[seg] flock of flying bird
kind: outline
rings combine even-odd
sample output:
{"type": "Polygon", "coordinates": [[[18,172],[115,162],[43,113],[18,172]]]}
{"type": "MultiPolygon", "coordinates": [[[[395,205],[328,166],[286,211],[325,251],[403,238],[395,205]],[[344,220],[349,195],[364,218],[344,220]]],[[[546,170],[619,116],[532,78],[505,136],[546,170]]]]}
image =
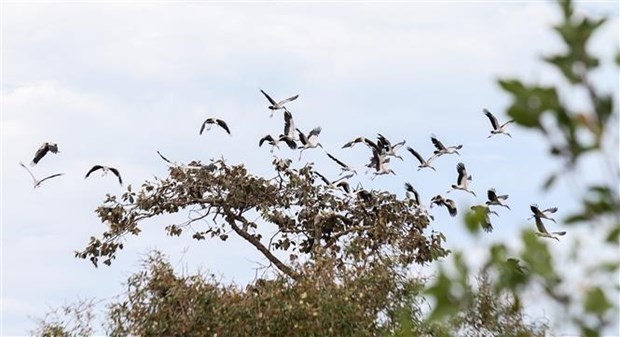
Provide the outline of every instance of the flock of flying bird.
{"type": "MultiPolygon", "coordinates": [[[[292,113],[284,105],[299,98],[299,94],[280,101],[275,100],[261,89],[262,94],[266,97],[270,104],[271,118],[277,110],[283,110],[284,122],[284,132],[276,137],[268,134],[259,140],[259,148],[265,143],[271,145],[270,153],[279,148],[279,144],[283,142],[292,150],[299,150],[299,161],[305,150],[319,147],[324,148],[318,140],[322,127],[315,127],[306,134],[295,126],[292,113]]],[[[343,145],[342,148],[350,148],[358,144],[363,144],[373,152],[365,172],[373,171],[373,180],[376,176],[396,173],[389,167],[390,157],[403,159],[397,152],[405,145],[406,140],[393,144],[383,135],[378,134],[376,142],[366,137],[358,137],[343,145]]],[[[355,167],[346,164],[328,152],[327,156],[341,168],[341,177],[332,181],[314,170],[314,174],[323,181],[328,188],[339,189],[352,196],[357,195],[367,198],[368,192],[358,185],[358,189],[352,189],[347,180],[357,174],[355,167]]],[[[428,168],[437,171],[431,164],[441,156],[453,154],[459,155],[463,145],[457,145],[445,146],[436,136],[432,134],[431,141],[435,149],[432,155],[426,160],[421,154],[407,145],[406,150],[419,161],[418,170],[428,168]]],[[[490,232],[493,228],[490,219],[489,214],[499,215],[490,206],[498,206],[510,209],[504,202],[508,199],[508,195],[500,195],[492,188],[487,191],[487,199],[484,204],[471,206],[471,209],[483,215],[482,226],[484,231],[490,232]]],[[[557,211],[557,207],[540,210],[537,204],[531,204],[530,209],[538,231],[539,236],[555,239],[559,241],[558,236],[566,235],[566,231],[559,231],[549,232],[545,227],[543,219],[557,222],[549,216],[557,211]]],[[[456,165],[457,177],[456,181],[446,193],[459,190],[469,193],[476,197],[476,193],[468,188],[473,177],[467,172],[464,163],[460,162],[456,165]]],[[[513,120],[500,124],[495,116],[488,109],[483,109],[483,113],[490,121],[492,129],[488,138],[501,134],[512,137],[505,129],[513,120]]],[[[454,201],[440,195],[436,195],[430,199],[431,209],[434,205],[446,207],[451,217],[457,216],[457,208],[454,201]]],[[[31,167],[37,165],[45,155],[51,152],[55,154],[59,152],[57,144],[46,142],[36,151],[31,167]]],[[[217,118],[208,118],[202,123],[199,134],[209,131],[213,125],[217,125],[230,135],[231,131],[225,121],[217,118]]],[[[405,183],[406,197],[411,200],[417,208],[423,209],[419,195],[415,188],[409,183],[405,183]]],[[[116,168],[100,165],[95,165],[86,173],[85,178],[97,170],[102,170],[104,176],[110,171],[118,178],[118,182],[122,185],[122,179],[120,173],[116,168]]],[[[39,180],[21,161],[21,166],[28,171],[33,180],[35,189],[45,181],[63,175],[59,173],[51,175],[39,180]]],[[[158,152],[161,158],[170,163],[172,162],[158,152]]]]}

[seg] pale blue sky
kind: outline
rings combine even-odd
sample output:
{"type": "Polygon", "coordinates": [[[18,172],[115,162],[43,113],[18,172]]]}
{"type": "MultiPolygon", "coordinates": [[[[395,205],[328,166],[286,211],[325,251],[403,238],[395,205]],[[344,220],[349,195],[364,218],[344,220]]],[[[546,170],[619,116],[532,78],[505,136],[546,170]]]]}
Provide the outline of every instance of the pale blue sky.
{"type": "MultiPolygon", "coordinates": [[[[461,157],[442,156],[436,163],[437,172],[416,170],[416,161],[406,152],[404,162],[393,163],[397,176],[382,176],[371,182],[364,174],[359,178],[366,187],[383,187],[402,195],[404,181],[413,183],[427,203],[433,195],[445,192],[456,178],[455,164],[463,160],[473,177],[472,186],[479,198],[455,192],[451,195],[463,210],[482,201],[487,188],[496,187],[499,193],[509,193],[512,211],[500,210],[501,219],[494,219],[495,230],[482,241],[511,240],[527,225],[529,203],[536,202],[543,206],[559,206],[558,219],[571,213],[577,204],[563,182],[550,194],[541,193],[540,186],[547,173],[559,166],[546,158],[546,144],[538,134],[512,126],[512,139],[499,136],[488,140],[489,125],[481,110],[488,107],[502,121],[510,98],[495,84],[498,77],[516,76],[533,82],[554,83],[560,76],[540,61],[541,54],[558,51],[562,44],[549,27],[559,20],[559,10],[547,2],[495,3],[255,3],[136,2],[84,3],[71,2],[33,3],[6,2],[2,6],[2,334],[23,335],[34,324],[29,317],[40,317],[51,308],[86,297],[108,298],[125,290],[122,283],[148,250],[155,247],[167,253],[180,270],[207,269],[226,280],[244,284],[253,278],[261,256],[240,240],[195,242],[187,236],[172,239],[164,235],[165,218],[147,223],[140,237],[131,237],[111,267],[93,268],[90,262],[73,258],[74,250],[83,249],[91,235],[98,235],[105,229],[93,212],[107,193],[119,194],[124,191],[111,176],[82,179],[92,164],[117,166],[126,182],[138,187],[146,179],[166,175],[166,167],[156,154],[157,149],[175,161],[206,160],[223,155],[232,163],[245,162],[256,174],[271,174],[269,148],[258,148],[258,141],[264,134],[281,132],[281,114],[271,119],[260,87],[279,99],[300,93],[300,98],[288,105],[302,131],[322,125],[321,142],[329,152],[353,165],[364,165],[370,152],[361,147],[341,151],[341,145],[359,135],[374,137],[378,131],[394,141],[403,140],[427,156],[433,148],[428,137],[434,133],[447,144],[464,144],[461,157]],[[37,175],[65,172],[65,176],[44,183],[41,188],[33,191],[30,177],[17,163],[30,161],[37,148],[45,141],[58,143],[61,153],[45,157],[34,170],[37,175]],[[227,120],[233,136],[217,131],[198,136],[201,121],[211,116],[227,120]]],[[[612,2],[578,5],[578,10],[615,16],[594,38],[592,46],[609,63],[618,48],[618,5],[612,2]]],[[[433,209],[436,220],[432,227],[447,234],[447,247],[466,247],[475,258],[483,252],[480,244],[466,237],[460,221],[446,216],[445,209],[433,209]]],[[[330,178],[340,172],[319,149],[304,152],[302,163],[310,159],[330,178]]],[[[615,67],[607,67],[595,74],[598,86],[617,93],[618,75],[615,67]]],[[[566,252],[574,237],[570,234],[553,248],[558,255],[566,252]]],[[[572,92],[569,103],[579,106],[583,101],[580,92],[572,92]]],[[[581,169],[597,177],[595,162],[581,169]]],[[[284,150],[277,155],[297,159],[298,154],[284,150]]]]}

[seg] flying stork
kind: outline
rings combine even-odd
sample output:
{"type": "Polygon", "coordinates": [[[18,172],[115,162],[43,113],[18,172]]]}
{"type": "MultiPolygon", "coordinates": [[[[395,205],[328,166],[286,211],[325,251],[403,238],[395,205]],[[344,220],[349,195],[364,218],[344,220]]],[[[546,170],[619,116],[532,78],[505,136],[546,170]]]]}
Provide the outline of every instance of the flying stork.
{"type": "Polygon", "coordinates": [[[318,142],[318,136],[322,130],[321,127],[316,127],[309,132],[307,137],[301,130],[297,129],[299,136],[300,141],[303,146],[300,151],[299,161],[301,157],[304,150],[318,147],[322,147],[321,143],[318,142]]]}
{"type": "Polygon", "coordinates": [[[406,142],[405,140],[402,141],[393,145],[391,143],[388,139],[381,134],[378,134],[377,140],[377,145],[380,149],[382,153],[383,154],[387,156],[392,156],[400,159],[403,160],[401,156],[396,154],[396,151],[400,149],[406,142]]]}
{"type": "Polygon", "coordinates": [[[327,189],[336,189],[339,187],[345,189],[344,187],[340,186],[339,185],[340,182],[345,182],[350,178],[354,176],[353,174],[350,174],[339,178],[330,182],[325,176],[316,171],[313,171],[314,174],[321,178],[321,179],[325,184],[327,189]]]}
{"type": "Polygon", "coordinates": [[[431,140],[436,149],[434,152],[435,155],[440,156],[446,154],[451,154],[455,153],[460,156],[460,153],[458,152],[462,147],[462,145],[450,146],[447,147],[443,145],[444,144],[440,141],[438,139],[435,135],[431,135],[431,140]]]}
{"type": "Polygon", "coordinates": [[[406,192],[406,197],[411,200],[413,200],[415,205],[418,206],[420,205],[420,199],[419,194],[417,191],[410,183],[407,182],[404,184],[406,192]]]}
{"type": "Polygon", "coordinates": [[[200,134],[201,136],[206,126],[206,131],[210,131],[212,124],[216,124],[225,130],[229,135],[231,134],[230,130],[225,121],[215,118],[207,118],[202,124],[199,135],[200,134]]]}
{"type": "Polygon", "coordinates": [[[380,151],[380,149],[376,143],[375,143],[371,140],[360,136],[348,142],[341,147],[343,148],[347,148],[352,147],[356,144],[359,143],[363,143],[373,150],[374,151],[380,151]]]}
{"type": "Polygon", "coordinates": [[[55,154],[59,152],[57,144],[53,143],[45,142],[36,152],[34,158],[30,164],[30,166],[34,166],[35,165],[49,152],[51,152],[55,154]]]}
{"type": "Polygon", "coordinates": [[[259,140],[259,146],[260,148],[265,141],[266,141],[272,146],[270,150],[270,153],[273,153],[274,149],[276,148],[280,149],[278,143],[279,143],[279,139],[275,139],[270,135],[268,134],[259,140]]]}
{"type": "MultiPolygon", "coordinates": [[[[465,166],[461,161],[457,165],[457,170],[458,174],[457,181],[457,185],[451,185],[452,189],[455,190],[460,190],[465,191],[472,194],[472,195],[476,196],[476,194],[472,191],[468,189],[468,185],[471,180],[472,180],[472,176],[467,173],[465,166]]],[[[453,190],[448,190],[447,193],[451,192],[453,190]]]]}
{"type": "Polygon", "coordinates": [[[537,204],[533,204],[529,206],[532,212],[533,212],[533,216],[528,219],[530,219],[534,217],[542,218],[550,220],[555,223],[557,223],[556,220],[548,216],[547,214],[551,214],[557,212],[558,208],[556,207],[548,208],[542,211],[539,209],[537,204]]]}
{"type": "Polygon", "coordinates": [[[488,117],[493,128],[494,129],[490,131],[491,134],[486,138],[489,138],[497,134],[504,134],[510,137],[511,137],[510,133],[506,132],[505,129],[507,125],[513,122],[514,122],[514,120],[510,120],[500,125],[497,119],[489,110],[485,109],[483,109],[483,113],[488,117]]]}
{"type": "Polygon", "coordinates": [[[279,136],[279,141],[284,141],[288,145],[290,149],[294,150],[297,148],[296,137],[294,122],[292,115],[289,111],[285,110],[284,115],[284,133],[279,136]]]}
{"type": "Polygon", "coordinates": [[[300,96],[298,95],[292,96],[281,101],[277,102],[272,98],[264,91],[261,88],[261,93],[265,96],[271,105],[268,107],[271,111],[271,113],[270,117],[274,117],[273,116],[274,111],[278,110],[283,109],[287,111],[286,107],[283,105],[294,100],[298,98],[300,96]]]}
{"type": "Polygon", "coordinates": [[[346,172],[351,172],[355,174],[357,174],[356,169],[346,164],[332,155],[328,152],[326,152],[327,156],[335,162],[341,167],[341,175],[345,173],[346,172]]]}
{"type": "Polygon", "coordinates": [[[110,170],[114,175],[118,176],[117,177],[120,185],[122,185],[122,179],[120,173],[116,168],[100,165],[94,165],[87,173],[84,179],[88,178],[90,174],[96,171],[101,169],[103,173],[102,176],[106,175],[110,170]]]}
{"type": "Polygon", "coordinates": [[[542,218],[538,216],[534,216],[537,229],[538,230],[537,235],[543,237],[552,238],[558,241],[560,241],[559,240],[558,236],[562,236],[566,234],[566,231],[560,231],[548,232],[543,223],[542,218]]]}
{"type": "Polygon", "coordinates": [[[40,187],[41,183],[49,179],[63,175],[63,173],[59,173],[48,176],[40,180],[38,180],[28,168],[21,162],[19,162],[20,166],[21,166],[29,173],[33,180],[34,186],[34,188],[40,187]]]}
{"type": "Polygon", "coordinates": [[[433,205],[444,206],[446,207],[450,215],[450,216],[455,217],[457,214],[457,210],[456,205],[454,201],[450,199],[444,198],[440,195],[435,195],[431,200],[431,207],[432,209],[433,205]]]}
{"type": "Polygon", "coordinates": [[[375,176],[382,175],[390,174],[396,175],[394,171],[390,168],[388,166],[390,159],[385,156],[387,155],[381,154],[377,151],[373,151],[373,155],[370,162],[367,166],[375,169],[374,175],[371,179],[377,178],[375,176]]]}
{"type": "Polygon", "coordinates": [[[418,171],[426,167],[430,168],[435,171],[437,170],[430,164],[437,156],[435,155],[431,156],[428,160],[425,160],[417,151],[410,147],[407,147],[407,149],[420,163],[420,165],[418,165],[418,171]]]}
{"type": "Polygon", "coordinates": [[[486,201],[486,204],[490,206],[491,205],[495,205],[505,207],[510,210],[510,207],[507,205],[502,203],[502,201],[508,199],[508,195],[498,195],[496,194],[496,190],[494,188],[490,188],[487,193],[488,201],[486,201]]]}

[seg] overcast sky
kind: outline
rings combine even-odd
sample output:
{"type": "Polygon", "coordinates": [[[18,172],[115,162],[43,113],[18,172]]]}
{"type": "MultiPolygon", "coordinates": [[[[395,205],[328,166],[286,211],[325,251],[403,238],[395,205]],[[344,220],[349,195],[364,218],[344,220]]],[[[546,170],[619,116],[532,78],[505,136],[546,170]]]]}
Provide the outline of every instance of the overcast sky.
{"type": "MultiPolygon", "coordinates": [[[[463,144],[462,157],[446,156],[436,161],[437,172],[416,170],[416,161],[406,152],[405,161],[392,163],[397,176],[381,176],[371,182],[364,174],[358,179],[367,187],[382,187],[403,195],[402,183],[411,181],[428,204],[433,195],[447,191],[456,178],[455,163],[463,160],[473,177],[472,186],[480,198],[457,192],[451,194],[462,210],[482,201],[489,186],[509,195],[512,211],[499,210],[501,217],[494,220],[495,231],[482,239],[483,243],[501,240],[511,243],[527,225],[529,203],[559,207],[558,220],[574,211],[577,204],[568,185],[562,183],[551,193],[542,193],[540,187],[547,174],[559,166],[548,158],[545,142],[537,133],[511,126],[512,139],[502,136],[487,139],[489,125],[481,110],[488,107],[502,121],[510,99],[497,85],[497,78],[518,77],[536,83],[555,83],[561,76],[540,60],[541,55],[559,51],[563,44],[549,27],[560,19],[559,9],[547,2],[393,3],[320,3],[252,2],[248,3],[144,2],[79,3],[81,2],[5,2],[2,6],[2,312],[2,335],[24,335],[34,324],[31,317],[40,317],[50,309],[86,297],[105,299],[125,291],[122,283],[152,247],[166,252],[179,271],[209,270],[227,282],[243,284],[253,279],[262,257],[241,240],[193,242],[189,237],[171,238],[164,236],[165,219],[148,222],[139,237],[130,237],[111,267],[94,268],[88,261],[75,259],[72,253],[85,247],[90,236],[97,236],[106,229],[93,212],[108,193],[121,194],[124,190],[111,175],[94,174],[86,181],[84,175],[94,163],[118,167],[126,183],[136,187],[155,176],[166,176],[167,168],[154,152],[159,150],[174,161],[207,160],[225,155],[229,163],[246,163],[255,174],[271,174],[269,147],[257,147],[262,135],[282,132],[282,118],[279,112],[271,119],[261,87],[278,100],[299,93],[300,98],[288,106],[301,130],[322,126],[320,138],[325,149],[353,165],[362,166],[370,155],[362,146],[342,151],[341,145],[359,135],[374,137],[378,131],[394,141],[404,140],[426,156],[432,151],[429,135],[435,134],[447,144],[463,144]],[[33,190],[31,178],[18,162],[29,163],[42,142],[57,142],[61,153],[47,156],[32,170],[39,177],[58,172],[66,173],[33,190]],[[232,137],[215,128],[199,137],[200,124],[209,116],[227,120],[232,137]]],[[[591,47],[609,64],[618,47],[618,4],[613,2],[579,4],[581,13],[613,16],[594,38],[591,47]]],[[[483,252],[480,243],[467,238],[460,220],[447,217],[444,209],[434,208],[433,228],[446,233],[449,248],[465,247],[474,256],[483,252]]],[[[298,154],[283,150],[276,155],[293,158],[296,166],[312,160],[327,175],[334,178],[339,171],[320,149],[305,151],[302,162],[297,162],[298,154]]],[[[617,93],[618,69],[608,66],[595,73],[597,86],[617,93]]],[[[569,233],[560,243],[550,242],[557,253],[566,252],[574,240],[569,233]]],[[[566,100],[575,106],[583,105],[583,93],[573,91],[566,100]]],[[[593,162],[582,168],[595,178],[599,170],[593,162]]],[[[535,314],[554,315],[530,308],[535,314]]]]}

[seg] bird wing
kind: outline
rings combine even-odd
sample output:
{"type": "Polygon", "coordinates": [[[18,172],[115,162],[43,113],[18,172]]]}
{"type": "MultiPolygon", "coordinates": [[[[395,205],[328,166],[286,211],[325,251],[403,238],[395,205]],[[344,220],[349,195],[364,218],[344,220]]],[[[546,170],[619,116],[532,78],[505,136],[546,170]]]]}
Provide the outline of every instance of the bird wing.
{"type": "Polygon", "coordinates": [[[92,167],[87,173],[85,177],[85,179],[88,178],[91,173],[95,171],[103,168],[104,167],[100,165],[96,165],[92,167]]]}
{"type": "Polygon", "coordinates": [[[221,127],[230,135],[231,133],[229,128],[225,121],[224,121],[220,119],[216,119],[215,122],[221,127]]]}
{"type": "Polygon", "coordinates": [[[381,148],[389,149],[391,146],[391,142],[381,134],[378,134],[377,140],[377,146],[381,148]]]}
{"type": "Polygon", "coordinates": [[[59,173],[55,174],[48,176],[44,178],[38,182],[39,185],[43,182],[47,180],[55,177],[61,176],[64,174],[62,173],[59,173]]]}
{"type": "Polygon", "coordinates": [[[497,200],[497,197],[495,189],[489,189],[487,193],[488,199],[489,201],[493,201],[497,200]]]}
{"type": "Polygon", "coordinates": [[[27,171],[30,175],[35,183],[37,182],[37,180],[31,171],[21,162],[19,162],[20,166],[21,166],[25,169],[27,170],[27,171]]]}
{"type": "Polygon", "coordinates": [[[262,89],[260,90],[261,92],[268,100],[273,106],[277,105],[278,103],[274,100],[265,92],[262,89]]]}
{"type": "Polygon", "coordinates": [[[445,146],[435,137],[437,136],[431,136],[431,140],[433,144],[438,151],[445,150],[445,146]]]}
{"type": "Polygon", "coordinates": [[[329,153],[327,151],[327,156],[334,161],[339,165],[344,168],[346,168],[349,166],[347,165],[329,153]]]}
{"type": "Polygon", "coordinates": [[[342,188],[346,193],[350,193],[350,186],[347,181],[341,181],[335,186],[342,188]]]}
{"type": "Polygon", "coordinates": [[[402,147],[406,142],[406,140],[404,140],[402,141],[397,143],[392,146],[392,150],[395,151],[402,147]]]}
{"type": "Polygon", "coordinates": [[[457,214],[457,210],[456,205],[454,201],[450,199],[444,199],[443,202],[444,204],[448,209],[450,216],[455,217],[457,214]]]}
{"type": "Polygon", "coordinates": [[[375,143],[369,139],[363,137],[362,136],[360,141],[362,141],[374,151],[379,152],[381,151],[381,148],[375,143]]]}
{"type": "Polygon", "coordinates": [[[300,96],[298,95],[294,95],[279,102],[276,104],[280,106],[286,103],[294,100],[298,98],[300,96]]]}
{"type": "Polygon", "coordinates": [[[510,120],[506,122],[501,125],[501,129],[502,128],[509,124],[514,122],[514,120],[510,120]]]}
{"type": "Polygon", "coordinates": [[[275,142],[271,135],[267,135],[265,136],[259,140],[259,147],[262,146],[262,145],[264,141],[275,142]]]}
{"type": "Polygon", "coordinates": [[[32,161],[33,165],[38,163],[47,153],[49,150],[49,148],[48,143],[44,143],[36,152],[34,157],[32,161]]]}
{"type": "Polygon", "coordinates": [[[495,130],[499,129],[499,124],[496,117],[488,110],[487,109],[483,109],[484,114],[487,116],[490,121],[492,126],[495,130]]]}
{"type": "Polygon", "coordinates": [[[157,150],[158,155],[165,161],[171,164],[174,164],[171,161],[164,156],[157,150]]]}
{"type": "Polygon", "coordinates": [[[201,127],[200,130],[199,134],[201,135],[203,132],[207,124],[211,122],[209,121],[212,119],[208,119],[203,122],[201,127]]]}
{"type": "Polygon", "coordinates": [[[310,131],[308,137],[309,138],[314,137],[318,137],[322,129],[321,127],[316,127],[310,131]]]}
{"type": "Polygon", "coordinates": [[[297,145],[294,140],[284,135],[281,135],[279,139],[280,141],[284,141],[289,147],[290,149],[295,150],[297,147],[297,145]]]}
{"type": "Polygon", "coordinates": [[[464,181],[467,177],[466,171],[465,167],[463,163],[458,163],[457,166],[458,177],[457,178],[457,185],[461,187],[464,182],[464,181]]]}
{"type": "Polygon", "coordinates": [[[536,226],[538,231],[544,234],[549,234],[543,223],[542,218],[535,216],[535,220],[536,226]]]}
{"type": "Polygon", "coordinates": [[[421,164],[423,164],[425,162],[422,156],[416,151],[412,148],[411,147],[407,147],[407,150],[414,156],[415,156],[420,163],[421,164]]]}
{"type": "Polygon", "coordinates": [[[113,172],[113,174],[115,174],[118,178],[120,185],[122,185],[122,179],[119,171],[115,168],[109,167],[109,170],[113,172]]]}
{"type": "Polygon", "coordinates": [[[313,173],[321,178],[326,185],[330,185],[330,183],[328,179],[326,177],[319,173],[315,171],[313,173]]]}
{"type": "Polygon", "coordinates": [[[284,135],[285,135],[292,138],[294,137],[294,132],[295,128],[293,119],[292,115],[289,111],[285,111],[284,114],[284,120],[285,124],[284,129],[284,135]]]}
{"type": "Polygon", "coordinates": [[[303,145],[305,145],[309,142],[308,141],[306,137],[305,134],[298,129],[295,130],[297,130],[299,135],[299,139],[303,145]]]}
{"type": "Polygon", "coordinates": [[[538,210],[538,205],[536,204],[531,204],[530,207],[531,211],[533,212],[535,216],[539,216],[541,213],[539,209],[538,210]]]}
{"type": "Polygon", "coordinates": [[[553,213],[557,212],[558,208],[556,207],[551,207],[553,208],[549,208],[542,211],[542,213],[553,213]]]}

